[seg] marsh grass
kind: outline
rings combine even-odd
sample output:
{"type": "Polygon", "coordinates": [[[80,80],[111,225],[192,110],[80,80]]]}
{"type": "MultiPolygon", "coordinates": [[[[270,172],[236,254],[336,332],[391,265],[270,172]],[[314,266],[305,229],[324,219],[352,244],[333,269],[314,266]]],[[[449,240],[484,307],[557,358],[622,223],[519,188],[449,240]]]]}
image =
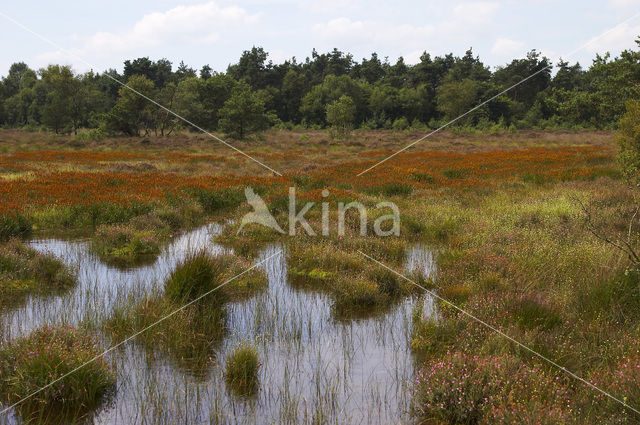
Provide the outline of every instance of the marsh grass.
{"type": "Polygon", "coordinates": [[[25,245],[18,240],[14,239],[0,246],[0,306],[13,304],[19,301],[29,294],[34,293],[50,293],[67,289],[76,284],[76,277],[74,271],[50,254],[43,254],[25,245]]]}
{"type": "Polygon", "coordinates": [[[132,226],[120,225],[110,225],[108,226],[102,226],[97,229],[93,237],[91,246],[94,253],[103,261],[108,264],[123,267],[128,267],[153,261],[161,250],[161,244],[167,240],[168,236],[165,232],[156,230],[146,230],[138,229],[132,226]]]}
{"type": "Polygon", "coordinates": [[[100,259],[108,264],[123,267],[129,267],[154,261],[170,240],[180,230],[192,227],[202,219],[203,210],[198,204],[184,203],[178,207],[160,207],[143,215],[133,217],[124,224],[103,225],[98,228],[92,238],[91,249],[100,259]]]}
{"type": "Polygon", "coordinates": [[[168,354],[174,362],[196,377],[204,377],[215,359],[214,349],[226,334],[229,325],[225,306],[227,302],[245,300],[266,287],[267,281],[263,271],[255,268],[238,277],[233,278],[251,267],[250,263],[228,255],[212,256],[203,250],[190,254],[176,266],[165,282],[163,294],[147,298],[137,303],[132,303],[117,309],[104,324],[104,328],[114,340],[120,341],[148,327],[153,326],[135,339],[143,346],[152,357],[156,351],[168,354]],[[184,306],[202,296],[197,302],[184,306]]]}
{"type": "Polygon", "coordinates": [[[338,318],[360,317],[380,313],[389,309],[402,298],[412,293],[414,287],[390,271],[372,267],[364,256],[357,252],[360,249],[377,254],[398,264],[404,259],[406,248],[403,242],[390,240],[381,245],[374,238],[358,240],[346,238],[342,240],[319,240],[291,241],[288,246],[289,256],[289,280],[294,287],[310,290],[317,290],[327,293],[332,297],[334,313],[338,318]]]}
{"type": "Polygon", "coordinates": [[[144,347],[152,359],[160,353],[170,356],[174,363],[186,370],[192,375],[198,377],[204,377],[215,359],[214,352],[215,347],[222,339],[226,332],[226,314],[223,309],[207,304],[194,304],[175,312],[183,306],[165,297],[157,297],[144,300],[137,304],[128,306],[115,310],[111,318],[105,321],[104,328],[111,336],[114,341],[121,341],[145,328],[153,326],[136,338],[137,343],[144,347]]]}
{"type": "MultiPolygon", "coordinates": [[[[211,257],[206,251],[202,250],[190,254],[174,269],[165,283],[165,293],[167,297],[175,302],[182,303],[192,301],[206,293],[211,291],[223,283],[224,275],[227,265],[225,260],[221,257],[211,257]]],[[[221,291],[212,296],[208,303],[214,306],[222,306],[226,300],[224,299],[225,292],[221,291]]]]}
{"type": "Polygon", "coordinates": [[[89,362],[102,351],[91,336],[80,330],[69,327],[44,327],[34,331],[28,336],[12,341],[0,349],[0,390],[8,403],[12,403],[32,394],[49,384],[59,377],[63,379],[35,394],[21,404],[18,410],[23,418],[29,422],[35,419],[51,423],[65,423],[65,418],[82,416],[100,405],[115,385],[115,374],[105,360],[100,358],[89,362]],[[65,375],[86,363],[84,367],[66,376],[65,375]]]}
{"type": "MultiPolygon", "coordinates": [[[[434,222],[421,225],[436,235],[442,230],[447,237],[439,237],[438,277],[435,290],[443,297],[583,377],[596,376],[599,387],[611,391],[617,397],[632,400],[638,394],[631,386],[615,384],[614,373],[630,374],[627,364],[636,364],[631,360],[621,363],[620,358],[637,349],[640,291],[637,272],[613,249],[587,232],[580,217],[580,206],[573,198],[588,199],[603,206],[594,213],[594,225],[607,234],[627,231],[625,216],[615,215],[630,198],[618,181],[602,178],[589,183],[577,182],[542,185],[531,182],[524,186],[503,186],[501,191],[473,191],[444,197],[436,202],[428,199],[407,207],[404,215],[416,215],[418,223],[433,216],[434,222]],[[455,220],[455,227],[440,219],[444,211],[455,220]]],[[[536,359],[444,304],[440,304],[438,320],[421,317],[419,313],[414,314],[411,346],[421,367],[418,375],[414,413],[423,421],[437,419],[444,423],[629,423],[633,415],[618,406],[616,411],[589,388],[565,382],[561,372],[536,359]],[[460,390],[449,385],[457,382],[471,399],[459,405],[450,395],[460,390]],[[503,362],[517,359],[523,366],[504,376],[503,362]],[[474,353],[478,359],[463,356],[454,352],[474,353]],[[532,381],[534,373],[542,377],[532,381]]]]}
{"type": "Polygon", "coordinates": [[[20,213],[10,213],[6,214],[0,214],[0,242],[16,237],[21,238],[28,236],[32,231],[32,224],[29,219],[20,213]]]}
{"type": "Polygon", "coordinates": [[[237,396],[244,397],[253,395],[259,390],[259,378],[258,373],[261,366],[256,348],[246,343],[239,345],[234,349],[226,360],[225,371],[225,379],[229,389],[237,396]]]}

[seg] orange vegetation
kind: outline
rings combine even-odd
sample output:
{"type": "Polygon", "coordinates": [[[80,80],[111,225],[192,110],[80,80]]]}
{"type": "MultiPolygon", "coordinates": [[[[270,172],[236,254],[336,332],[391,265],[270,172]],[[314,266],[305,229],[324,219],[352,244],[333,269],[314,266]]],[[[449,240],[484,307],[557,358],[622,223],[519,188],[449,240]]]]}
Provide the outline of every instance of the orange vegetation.
{"type": "MultiPolygon", "coordinates": [[[[97,203],[125,203],[139,201],[161,201],[169,195],[176,196],[193,189],[215,190],[232,186],[259,185],[289,186],[291,180],[287,177],[254,177],[189,175],[156,170],[139,172],[96,170],[61,171],[52,164],[98,166],[102,164],[123,161],[169,162],[224,161],[224,157],[167,152],[160,153],[86,152],[39,151],[0,155],[0,172],[30,172],[28,176],[16,176],[10,179],[0,179],[0,213],[60,205],[85,205],[97,203]]],[[[508,181],[544,181],[566,179],[587,179],[613,172],[610,152],[603,147],[533,148],[518,150],[503,150],[463,153],[440,151],[427,151],[402,154],[382,164],[359,178],[355,175],[387,156],[390,152],[370,152],[361,154],[358,160],[336,164],[310,171],[296,173],[297,178],[308,175],[307,198],[321,201],[320,187],[332,187],[333,198],[337,195],[336,189],[344,189],[338,197],[353,198],[358,196],[349,190],[369,189],[389,185],[408,185],[414,188],[434,189],[444,187],[458,189],[488,185],[508,181]]]]}

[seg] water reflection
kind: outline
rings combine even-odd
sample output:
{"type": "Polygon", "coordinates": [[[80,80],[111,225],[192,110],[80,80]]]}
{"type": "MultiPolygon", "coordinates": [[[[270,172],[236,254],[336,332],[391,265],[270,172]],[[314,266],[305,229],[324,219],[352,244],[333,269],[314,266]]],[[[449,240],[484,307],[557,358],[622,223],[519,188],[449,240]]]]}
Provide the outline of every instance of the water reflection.
{"type": "MultiPolygon", "coordinates": [[[[249,300],[228,305],[229,330],[221,343],[214,348],[215,360],[205,378],[194,376],[167,357],[153,356],[135,344],[129,344],[111,354],[110,359],[118,371],[118,391],[113,401],[93,418],[95,424],[180,423],[279,423],[391,424],[406,423],[410,395],[407,389],[414,372],[414,362],[409,348],[412,309],[421,302],[424,314],[434,314],[433,301],[428,297],[405,299],[389,312],[377,317],[339,322],[332,317],[331,299],[322,293],[296,290],[288,284],[286,248],[273,244],[261,251],[256,261],[267,259],[262,265],[270,283],[264,292],[249,300]],[[259,394],[249,399],[240,399],[229,394],[224,383],[224,361],[233,348],[245,340],[257,345],[261,362],[259,394]]],[[[106,266],[89,253],[87,242],[46,240],[32,242],[36,249],[52,252],[66,262],[78,267],[80,283],[72,292],[62,296],[45,298],[31,297],[21,308],[8,312],[0,318],[0,327],[4,338],[16,337],[46,323],[78,323],[83,320],[102,320],[119,304],[161,291],[163,280],[188,251],[205,248],[214,253],[222,252],[223,248],[211,242],[211,236],[221,229],[212,223],[175,240],[154,264],[126,271],[106,266]]],[[[407,254],[406,271],[419,271],[430,277],[435,271],[434,260],[430,250],[423,246],[415,246],[407,254]]],[[[16,416],[0,418],[0,424],[18,423],[16,416]]]]}

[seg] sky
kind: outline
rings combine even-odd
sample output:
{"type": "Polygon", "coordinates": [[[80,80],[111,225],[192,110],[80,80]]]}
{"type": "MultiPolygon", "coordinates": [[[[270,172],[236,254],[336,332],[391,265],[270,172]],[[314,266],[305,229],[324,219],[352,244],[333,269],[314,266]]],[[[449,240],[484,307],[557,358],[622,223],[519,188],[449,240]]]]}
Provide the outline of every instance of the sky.
{"type": "Polygon", "coordinates": [[[340,0],[312,0],[301,2],[286,0],[211,1],[201,0],[68,1],[42,2],[24,0],[19,2],[4,2],[0,6],[0,75],[6,75],[12,63],[22,61],[37,69],[52,63],[71,65],[77,72],[102,71],[111,68],[122,70],[124,60],[147,56],[154,60],[166,58],[173,62],[175,68],[181,60],[197,70],[207,63],[216,71],[225,71],[228,65],[236,62],[243,51],[261,45],[275,64],[294,57],[300,62],[311,55],[312,48],[322,53],[335,48],[352,54],[359,61],[374,52],[394,63],[400,55],[410,64],[416,63],[424,50],[435,56],[452,52],[461,57],[470,46],[485,64],[495,68],[536,49],[555,61],[559,58],[589,66],[596,53],[611,52],[614,56],[624,49],[636,48],[635,41],[640,34],[640,16],[619,25],[640,12],[640,0],[565,1],[551,0],[414,1],[340,0]],[[54,44],[49,44],[5,17],[13,19],[54,44]]]}

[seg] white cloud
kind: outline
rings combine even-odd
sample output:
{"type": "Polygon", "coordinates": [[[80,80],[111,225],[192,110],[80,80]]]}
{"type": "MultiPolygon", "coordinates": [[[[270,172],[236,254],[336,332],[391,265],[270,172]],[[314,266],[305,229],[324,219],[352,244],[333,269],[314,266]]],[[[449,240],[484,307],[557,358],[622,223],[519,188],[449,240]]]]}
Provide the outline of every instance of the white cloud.
{"type": "Polygon", "coordinates": [[[449,19],[433,24],[415,25],[377,20],[353,20],[347,17],[339,17],[326,22],[314,25],[313,30],[316,36],[330,47],[335,46],[354,46],[372,51],[388,50],[404,55],[408,63],[415,63],[424,50],[434,53],[441,53],[447,49],[447,45],[453,40],[463,41],[467,42],[480,32],[484,33],[491,25],[499,5],[494,2],[459,3],[451,11],[449,19]]]}
{"type": "Polygon", "coordinates": [[[362,21],[354,21],[345,17],[341,17],[325,23],[315,25],[314,30],[323,38],[327,40],[344,43],[348,42],[349,44],[398,45],[403,43],[412,44],[422,41],[435,34],[436,28],[428,25],[424,26],[414,26],[406,24],[395,25],[384,22],[362,21]]]}
{"type": "Polygon", "coordinates": [[[583,45],[584,49],[592,54],[598,53],[603,54],[609,51],[613,53],[616,53],[626,49],[632,49],[636,47],[635,41],[640,34],[640,24],[633,25],[629,23],[625,23],[611,30],[607,30],[598,36],[591,38],[588,42],[583,45]]]}
{"type": "Polygon", "coordinates": [[[510,38],[499,37],[495,42],[491,50],[492,54],[498,57],[512,57],[517,54],[522,53],[525,47],[525,43],[509,39],[510,38]]]}
{"type": "Polygon", "coordinates": [[[179,6],[164,12],[155,12],[145,15],[128,30],[121,32],[99,32],[90,37],[85,44],[84,50],[105,51],[130,51],[142,47],[160,46],[164,43],[210,43],[216,41],[220,38],[219,30],[242,25],[251,25],[257,21],[257,15],[250,15],[243,9],[236,6],[228,6],[222,7],[213,2],[185,6],[179,6]]]}
{"type": "Polygon", "coordinates": [[[632,6],[638,6],[638,1],[636,0],[608,0],[609,5],[617,9],[627,9],[631,7],[632,6]]]}
{"type": "Polygon", "coordinates": [[[464,2],[466,3],[461,3],[455,6],[453,11],[456,18],[454,22],[462,24],[486,25],[494,16],[498,8],[498,3],[492,2],[464,2]]]}

